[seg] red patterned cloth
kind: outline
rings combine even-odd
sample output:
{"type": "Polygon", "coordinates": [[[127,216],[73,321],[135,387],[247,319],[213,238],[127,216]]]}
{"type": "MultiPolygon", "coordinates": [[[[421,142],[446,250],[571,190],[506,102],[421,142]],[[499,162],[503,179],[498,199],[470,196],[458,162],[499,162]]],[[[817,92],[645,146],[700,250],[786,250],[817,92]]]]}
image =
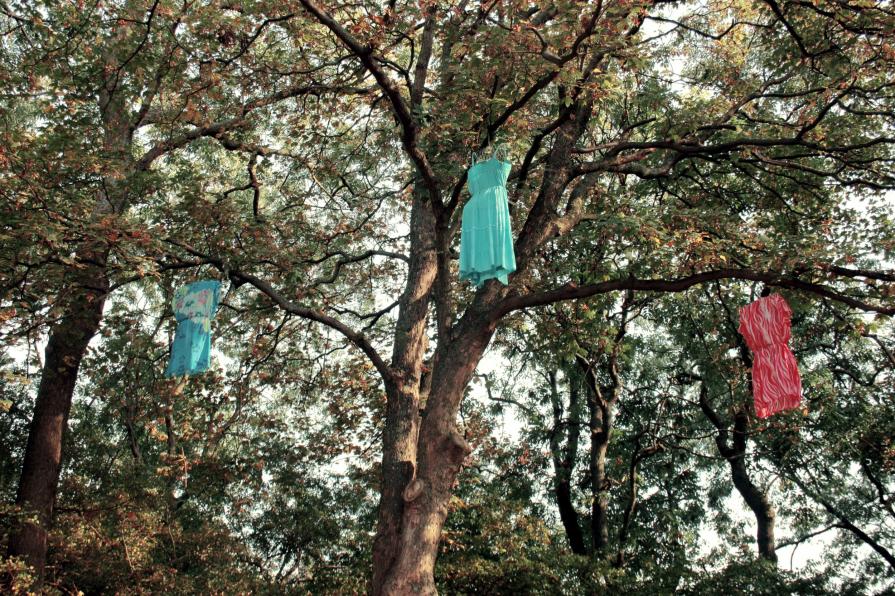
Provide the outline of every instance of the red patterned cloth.
{"type": "Polygon", "coordinates": [[[795,357],[789,347],[791,310],[785,300],[778,293],[759,299],[740,309],[740,331],[754,355],[752,373],[755,409],[758,418],[765,418],[779,411],[795,408],[799,405],[801,396],[801,381],[795,357]]]}

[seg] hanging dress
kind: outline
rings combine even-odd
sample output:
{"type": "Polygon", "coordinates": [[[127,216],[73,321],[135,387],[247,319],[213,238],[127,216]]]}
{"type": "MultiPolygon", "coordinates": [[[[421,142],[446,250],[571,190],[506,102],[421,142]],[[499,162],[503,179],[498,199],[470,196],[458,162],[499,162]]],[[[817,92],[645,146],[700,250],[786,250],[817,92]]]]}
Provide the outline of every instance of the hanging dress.
{"type": "Polygon", "coordinates": [[[508,277],[516,268],[506,186],[512,164],[493,158],[475,164],[468,171],[468,187],[472,198],[464,206],[462,217],[460,261],[460,278],[469,280],[477,286],[481,286],[489,279],[495,278],[508,285],[508,277]]]}
{"type": "Polygon", "coordinates": [[[752,377],[755,409],[758,418],[765,418],[779,411],[795,408],[799,405],[801,396],[801,382],[797,364],[794,356],[788,345],[791,333],[790,326],[791,311],[784,298],[776,294],[759,299],[740,309],[740,323],[739,330],[753,354],[752,377]]]}
{"type": "Polygon", "coordinates": [[[172,305],[178,323],[165,376],[170,377],[198,374],[208,370],[211,341],[211,321],[218,305],[220,289],[220,282],[213,280],[205,280],[192,283],[178,289],[175,293],[172,305]]]}

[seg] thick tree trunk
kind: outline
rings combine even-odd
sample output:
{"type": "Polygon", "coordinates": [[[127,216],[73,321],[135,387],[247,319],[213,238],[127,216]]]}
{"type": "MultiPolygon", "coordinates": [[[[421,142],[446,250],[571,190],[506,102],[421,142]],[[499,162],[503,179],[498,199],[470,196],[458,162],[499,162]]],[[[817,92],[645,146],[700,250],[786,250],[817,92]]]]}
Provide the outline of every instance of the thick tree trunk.
{"type": "MultiPolygon", "coordinates": [[[[455,480],[470,448],[454,424],[464,392],[494,332],[499,315],[492,307],[509,291],[496,281],[489,281],[478,293],[460,321],[450,328],[450,296],[443,294],[435,297],[439,320],[438,345],[432,363],[431,391],[426,397],[425,411],[419,422],[419,435],[416,444],[416,466],[410,483],[398,486],[405,476],[395,473],[389,479],[384,475],[371,590],[373,594],[435,594],[434,568],[441,534],[455,480]],[[399,525],[394,523],[394,513],[402,511],[399,525]],[[396,500],[399,489],[403,503],[396,500]],[[397,539],[393,531],[399,527],[397,539]]],[[[450,227],[436,223],[431,205],[417,191],[411,216],[411,259],[407,290],[402,300],[392,364],[396,381],[409,391],[420,387],[428,308],[438,268],[437,255],[439,236],[450,227]]],[[[517,275],[521,274],[537,247],[561,230],[553,221],[565,187],[571,148],[586,126],[592,108],[588,105],[573,112],[576,118],[564,121],[557,131],[558,140],[551,153],[542,187],[516,244],[517,275]]],[[[383,452],[384,473],[387,460],[401,461],[397,451],[390,454],[387,449],[383,452]]],[[[397,444],[408,446],[413,434],[405,431],[397,444]]],[[[448,274],[448,268],[442,265],[442,275],[448,274]]]]}
{"type": "Polygon", "coordinates": [[[493,326],[472,316],[459,339],[441,351],[434,364],[432,387],[421,422],[417,450],[417,467],[415,476],[402,493],[404,506],[399,543],[394,562],[387,574],[382,589],[382,594],[435,594],[434,569],[442,529],[446,518],[453,487],[462,464],[471,449],[454,424],[459,404],[494,330],[493,326]]]}
{"type": "Polygon", "coordinates": [[[99,328],[104,302],[109,286],[105,270],[107,249],[89,250],[80,255],[83,262],[93,263],[68,277],[68,286],[60,299],[63,315],[50,333],[45,360],[26,447],[16,503],[26,514],[33,515],[33,519],[22,524],[11,534],[8,546],[8,555],[22,557],[33,569],[40,585],[44,574],[47,548],[47,533],[52,516],[62,459],[62,447],[80,363],[86,352],[88,344],[99,328]]]}
{"type": "Polygon", "coordinates": [[[422,192],[416,192],[411,214],[411,252],[407,288],[401,300],[392,360],[393,378],[386,382],[387,401],[384,431],[378,524],[373,549],[373,572],[370,590],[374,596],[382,595],[389,571],[393,568],[401,547],[401,535],[405,504],[403,493],[415,476],[417,464],[417,450],[419,427],[419,413],[423,381],[422,366],[428,344],[427,332],[428,310],[437,268],[434,238],[434,218],[422,192]]]}
{"type": "MultiPolygon", "coordinates": [[[[90,238],[82,244],[76,254],[79,267],[68,270],[57,304],[61,307],[61,318],[50,331],[45,360],[26,447],[16,502],[25,512],[34,515],[33,520],[22,524],[12,532],[8,546],[9,556],[22,556],[35,570],[37,588],[42,584],[46,562],[47,533],[52,517],[62,460],[62,448],[79,367],[90,341],[98,330],[109,285],[107,264],[110,248],[104,238],[90,238]]],[[[123,210],[126,200],[126,186],[123,181],[133,172],[133,161],[130,153],[133,133],[121,93],[115,94],[113,89],[101,88],[99,104],[104,127],[103,149],[110,174],[104,178],[102,189],[97,192],[93,221],[123,210]]]]}
{"type": "Polygon", "coordinates": [[[469,446],[457,430],[437,423],[427,424],[423,422],[421,429],[421,444],[427,448],[420,453],[418,475],[407,487],[403,493],[405,504],[399,547],[394,563],[387,576],[383,589],[383,594],[436,594],[434,579],[434,570],[441,533],[446,518],[453,485],[463,460],[470,451],[469,446]]]}
{"type": "Polygon", "coordinates": [[[416,465],[416,459],[418,423],[418,396],[412,392],[393,386],[389,391],[384,433],[378,525],[373,548],[373,572],[371,593],[375,595],[381,594],[386,575],[394,562],[398,547],[404,506],[402,494],[413,478],[416,465]]]}

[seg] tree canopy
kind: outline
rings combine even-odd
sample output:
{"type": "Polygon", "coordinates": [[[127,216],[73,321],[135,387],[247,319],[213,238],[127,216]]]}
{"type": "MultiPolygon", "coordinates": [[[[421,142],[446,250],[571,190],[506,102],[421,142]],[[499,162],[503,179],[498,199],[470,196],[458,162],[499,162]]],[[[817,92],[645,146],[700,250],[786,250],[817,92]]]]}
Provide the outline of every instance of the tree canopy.
{"type": "Polygon", "coordinates": [[[696,593],[885,593],[895,574],[895,264],[895,11],[875,0],[667,0],[384,2],[110,0],[0,0],[0,484],[1,586],[14,592],[492,594],[696,593]],[[493,279],[477,288],[458,279],[461,222],[471,157],[488,155],[504,146],[512,165],[507,186],[517,268],[506,286],[493,279]],[[752,406],[752,356],[737,328],[739,308],[774,291],[792,307],[792,341],[804,388],[802,407],[761,420],[752,406]],[[176,289],[198,278],[222,281],[210,371],[184,380],[163,377],[177,323],[171,304],[176,289]]]}

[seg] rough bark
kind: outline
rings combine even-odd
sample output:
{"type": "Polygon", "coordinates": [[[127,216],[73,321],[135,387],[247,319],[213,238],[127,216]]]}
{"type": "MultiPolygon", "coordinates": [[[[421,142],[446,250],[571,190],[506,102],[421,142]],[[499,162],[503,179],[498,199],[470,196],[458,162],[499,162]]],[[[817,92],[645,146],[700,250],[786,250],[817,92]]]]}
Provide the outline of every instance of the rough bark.
{"type": "MultiPolygon", "coordinates": [[[[420,421],[419,412],[422,400],[428,397],[427,379],[423,373],[423,364],[428,345],[427,328],[429,308],[439,269],[446,269],[447,238],[438,232],[435,206],[440,203],[436,181],[426,157],[416,145],[417,124],[399,94],[391,94],[391,100],[402,125],[404,147],[416,166],[421,185],[415,190],[411,214],[411,244],[407,286],[401,301],[395,336],[392,361],[393,378],[386,380],[387,408],[384,432],[379,513],[376,537],[374,541],[371,593],[377,595],[384,593],[386,581],[395,564],[398,553],[405,502],[424,486],[416,476],[417,445],[420,421]]],[[[410,96],[411,108],[421,109],[433,45],[437,10],[434,5],[428,9],[410,96]]],[[[392,84],[386,76],[377,73],[378,67],[362,59],[386,93],[390,94],[392,84]]],[[[439,312],[439,332],[443,335],[448,324],[447,316],[439,312]]],[[[343,41],[351,41],[351,37],[334,30],[343,41]]],[[[442,288],[447,287],[441,275],[442,288]]]]}
{"type": "MultiPolygon", "coordinates": [[[[431,385],[424,412],[417,425],[404,424],[404,431],[394,431],[402,422],[387,420],[386,441],[392,440],[390,433],[397,432],[408,456],[413,449],[411,426],[419,431],[415,446],[416,466],[411,480],[397,472],[386,477],[386,460],[396,463],[404,460],[384,442],[382,491],[379,522],[374,550],[373,594],[435,594],[434,569],[441,534],[456,477],[470,448],[455,426],[459,404],[499,320],[495,307],[510,291],[496,281],[489,281],[477,294],[461,319],[449,329],[443,322],[432,364],[431,385]]],[[[435,208],[421,192],[416,195],[411,216],[411,266],[397,326],[393,363],[395,378],[408,390],[417,392],[416,406],[420,407],[419,390],[426,338],[427,313],[438,269],[439,236],[446,228],[435,221],[435,208]]],[[[576,120],[561,128],[561,138],[554,147],[536,204],[517,243],[517,276],[524,270],[528,254],[553,234],[553,228],[545,232],[542,227],[551,219],[547,207],[557,205],[564,192],[568,158],[575,141],[582,133],[590,111],[589,105],[576,120]]],[[[439,310],[449,312],[449,295],[434,296],[439,310]]],[[[442,275],[449,272],[442,266],[442,275]]]]}
{"type": "Polygon", "coordinates": [[[385,582],[401,546],[401,531],[405,505],[403,494],[415,477],[416,471],[419,424],[419,411],[421,404],[422,366],[428,344],[426,331],[429,306],[437,269],[434,235],[435,219],[422,193],[416,192],[411,213],[411,251],[407,288],[401,300],[392,359],[393,378],[386,383],[387,401],[384,431],[378,525],[373,550],[373,570],[371,593],[375,595],[384,593],[385,582]]]}
{"type": "MultiPolygon", "coordinates": [[[[454,424],[462,397],[491,338],[501,314],[494,308],[513,290],[491,280],[480,290],[458,323],[451,325],[450,283],[439,284],[434,300],[438,317],[438,345],[432,360],[431,386],[418,427],[415,470],[409,484],[403,474],[388,475],[384,464],[380,517],[374,554],[374,569],[371,590],[374,594],[435,594],[434,569],[440,537],[456,477],[470,448],[454,424]],[[399,490],[403,503],[396,501],[399,490]]],[[[411,219],[411,268],[398,322],[392,367],[397,381],[408,391],[416,391],[418,407],[424,355],[427,314],[436,277],[451,274],[445,264],[450,207],[445,211],[437,192],[437,183],[426,175],[427,160],[413,159],[424,187],[416,194],[411,219]],[[442,250],[442,267],[438,266],[438,247],[442,250]]],[[[522,274],[537,248],[560,231],[554,221],[567,184],[571,150],[586,126],[593,105],[580,106],[557,130],[557,140],[549,156],[541,189],[516,244],[517,275],[522,274]]],[[[382,463],[402,461],[387,443],[389,436],[401,421],[388,421],[382,463]]],[[[406,134],[413,122],[405,122],[397,109],[404,133],[402,140],[412,158],[419,151],[411,137],[406,134]]],[[[405,431],[397,431],[409,454],[413,434],[405,422],[405,431]]],[[[335,31],[341,39],[347,36],[335,31]]]]}
{"type": "Polygon", "coordinates": [[[472,450],[453,423],[465,390],[494,332],[494,327],[477,316],[466,318],[465,324],[459,338],[437,354],[433,372],[432,387],[421,422],[417,447],[417,463],[416,476],[403,495],[405,502],[396,557],[386,576],[382,590],[383,594],[436,594],[434,579],[434,567],[440,538],[454,484],[464,459],[472,450]]]}
{"type": "Polygon", "coordinates": [[[393,564],[399,544],[402,517],[404,511],[403,490],[413,481],[416,464],[417,435],[419,419],[418,412],[418,395],[409,387],[393,387],[388,389],[386,418],[384,431],[379,509],[377,531],[373,547],[373,571],[371,593],[375,595],[382,594],[386,574],[393,564]]]}

